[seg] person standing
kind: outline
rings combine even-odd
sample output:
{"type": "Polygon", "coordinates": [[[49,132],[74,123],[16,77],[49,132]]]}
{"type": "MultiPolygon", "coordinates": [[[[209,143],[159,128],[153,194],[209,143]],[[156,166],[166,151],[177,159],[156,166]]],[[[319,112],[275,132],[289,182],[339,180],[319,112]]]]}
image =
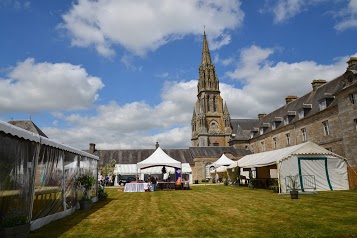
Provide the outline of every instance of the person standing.
{"type": "Polygon", "coordinates": [[[150,180],[152,188],[152,191],[155,191],[156,187],[156,182],[157,184],[156,178],[153,176],[151,176],[151,180],[150,180]]]}

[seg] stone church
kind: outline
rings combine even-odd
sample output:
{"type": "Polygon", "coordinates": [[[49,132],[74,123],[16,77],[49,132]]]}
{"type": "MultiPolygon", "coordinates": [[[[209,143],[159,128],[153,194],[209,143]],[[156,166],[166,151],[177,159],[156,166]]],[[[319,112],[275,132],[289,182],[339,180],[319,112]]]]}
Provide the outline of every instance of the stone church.
{"type": "MultiPolygon", "coordinates": [[[[310,141],[330,150],[335,153],[347,158],[350,165],[357,166],[357,57],[350,58],[346,71],[340,76],[328,82],[322,79],[312,80],[312,91],[299,98],[295,96],[286,96],[285,105],[269,113],[260,113],[257,118],[243,119],[231,119],[228,107],[220,95],[219,80],[215,71],[215,67],[212,62],[206,36],[204,32],[201,63],[198,70],[197,100],[194,106],[191,123],[192,129],[191,140],[192,146],[186,149],[163,149],[167,154],[173,158],[184,163],[189,163],[193,171],[193,179],[200,181],[210,177],[209,170],[210,164],[215,161],[223,154],[233,160],[237,160],[248,154],[278,149],[310,141]]],[[[101,158],[101,165],[114,160],[118,163],[130,164],[140,162],[153,153],[155,149],[154,144],[152,149],[125,150],[96,150],[94,143],[89,150],[101,158]]]]}
{"type": "MultiPolygon", "coordinates": [[[[263,112],[253,119],[231,119],[228,107],[220,95],[219,82],[211,58],[207,38],[204,32],[201,63],[198,70],[197,100],[193,112],[191,123],[192,129],[191,140],[192,146],[186,149],[163,149],[169,156],[183,163],[189,163],[193,172],[193,179],[199,181],[210,177],[209,170],[210,164],[215,161],[223,154],[233,160],[237,160],[248,154],[278,149],[306,142],[311,141],[333,152],[346,158],[349,164],[357,169],[357,57],[350,57],[346,71],[339,76],[329,81],[322,79],[316,79],[312,81],[312,90],[301,97],[293,96],[286,96],[284,105],[269,113],[263,112]]],[[[149,157],[155,150],[155,145],[149,149],[139,149],[97,150],[92,142],[88,151],[100,157],[99,166],[113,163],[122,164],[135,164],[149,157]]],[[[37,127],[27,122],[11,122],[25,129],[31,128],[43,134],[37,127]]]]}

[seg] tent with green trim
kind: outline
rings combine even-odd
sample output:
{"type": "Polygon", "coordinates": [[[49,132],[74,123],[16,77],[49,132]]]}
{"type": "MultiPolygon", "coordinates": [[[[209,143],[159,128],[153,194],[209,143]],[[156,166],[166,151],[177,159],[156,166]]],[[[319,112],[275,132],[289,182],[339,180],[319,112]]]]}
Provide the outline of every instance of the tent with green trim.
{"type": "Polygon", "coordinates": [[[297,177],[300,191],[305,192],[312,190],[316,191],[335,190],[349,190],[347,168],[348,164],[346,159],[312,142],[306,142],[301,144],[276,150],[253,154],[242,157],[238,162],[238,166],[243,170],[252,169],[255,173],[255,178],[277,178],[280,186],[280,192],[285,193],[289,191],[289,182],[291,177],[297,177]]]}

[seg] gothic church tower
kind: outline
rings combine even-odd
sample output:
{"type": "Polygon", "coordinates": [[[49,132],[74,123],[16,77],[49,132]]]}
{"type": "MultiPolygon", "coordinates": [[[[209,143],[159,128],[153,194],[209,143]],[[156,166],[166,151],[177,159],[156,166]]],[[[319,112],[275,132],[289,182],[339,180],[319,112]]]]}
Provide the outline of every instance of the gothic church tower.
{"type": "Polygon", "coordinates": [[[204,33],[201,64],[199,68],[198,90],[197,99],[191,122],[192,128],[192,137],[191,139],[193,147],[201,146],[228,146],[228,141],[230,140],[232,131],[230,120],[230,115],[226,104],[223,105],[223,100],[220,95],[218,78],[215,72],[215,68],[211,60],[208,44],[205,32],[204,33]]]}

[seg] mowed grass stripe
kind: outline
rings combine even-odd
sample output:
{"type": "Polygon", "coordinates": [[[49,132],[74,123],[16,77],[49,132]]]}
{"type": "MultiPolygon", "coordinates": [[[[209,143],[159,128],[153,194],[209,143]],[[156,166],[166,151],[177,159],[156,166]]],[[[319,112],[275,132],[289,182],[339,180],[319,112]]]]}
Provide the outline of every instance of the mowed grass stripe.
{"type": "Polygon", "coordinates": [[[315,195],[300,195],[298,200],[291,200],[289,195],[280,195],[268,190],[251,190],[245,187],[219,186],[193,186],[191,191],[159,191],[151,193],[128,193],[118,192],[117,188],[105,189],[109,194],[108,201],[95,203],[90,211],[76,211],[73,215],[54,222],[40,229],[30,233],[30,237],[168,237],[342,237],[357,237],[357,191],[342,191],[320,192],[315,195]]]}

